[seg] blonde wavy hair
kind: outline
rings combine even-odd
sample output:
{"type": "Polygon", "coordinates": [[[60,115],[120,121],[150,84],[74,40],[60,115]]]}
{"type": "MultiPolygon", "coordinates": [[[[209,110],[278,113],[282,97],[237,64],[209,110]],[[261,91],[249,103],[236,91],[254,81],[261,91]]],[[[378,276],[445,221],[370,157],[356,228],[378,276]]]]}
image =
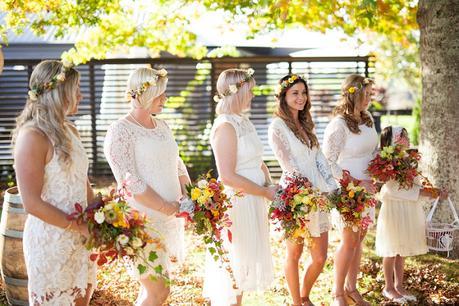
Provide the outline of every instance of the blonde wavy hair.
{"type": "MultiPolygon", "coordinates": [[[[76,107],[78,103],[78,92],[80,76],[79,72],[73,68],[69,68],[65,74],[65,81],[58,83],[55,88],[45,91],[33,100],[28,98],[25,106],[22,112],[16,119],[16,127],[13,133],[12,142],[14,147],[18,133],[22,127],[29,127],[40,131],[49,138],[59,159],[68,167],[71,163],[71,157],[72,145],[70,136],[67,128],[75,126],[67,118],[76,107]]],[[[29,84],[30,88],[37,87],[47,82],[60,73],[63,65],[62,61],[50,60],[46,60],[39,63],[32,72],[29,84]]]]}
{"type": "Polygon", "coordinates": [[[219,76],[216,85],[218,93],[222,96],[221,100],[217,103],[216,112],[218,114],[240,114],[249,107],[249,103],[251,99],[252,92],[252,88],[256,85],[254,78],[251,78],[247,81],[243,83],[236,93],[232,94],[233,95],[224,96],[224,93],[228,91],[230,85],[236,84],[246,79],[247,71],[242,69],[227,69],[222,72],[219,76]]]}
{"type": "Polygon", "coordinates": [[[143,93],[134,99],[129,99],[133,102],[139,104],[142,108],[147,109],[150,107],[154,99],[159,96],[166,91],[168,79],[166,76],[160,77],[160,71],[150,68],[138,68],[131,73],[128,79],[127,84],[127,91],[135,91],[142,87],[143,84],[154,78],[158,77],[155,85],[148,86],[143,93]]]}
{"type": "MultiPolygon", "coordinates": [[[[356,74],[350,74],[344,81],[341,88],[342,93],[342,97],[338,104],[333,111],[333,116],[341,115],[344,119],[350,131],[356,134],[360,134],[359,122],[353,113],[357,105],[360,105],[365,98],[365,88],[368,86],[373,84],[372,80],[356,74]]],[[[369,127],[373,127],[373,121],[370,113],[366,110],[360,112],[361,119],[362,123],[369,127]]]]}
{"type": "MultiPolygon", "coordinates": [[[[290,82],[288,87],[283,87],[280,92],[276,94],[276,98],[278,101],[277,108],[274,115],[282,119],[289,128],[299,140],[310,148],[314,147],[319,147],[319,143],[317,138],[314,132],[314,123],[310,111],[311,107],[311,103],[308,85],[303,78],[300,77],[291,83],[290,82]],[[299,111],[298,116],[299,121],[302,129],[308,138],[305,138],[300,132],[294,121],[290,110],[286,100],[286,95],[288,91],[291,87],[298,83],[304,83],[307,94],[307,99],[306,104],[303,110],[299,111]]],[[[292,75],[288,75],[279,80],[279,84],[282,84],[282,82],[289,79],[292,75]]]]}

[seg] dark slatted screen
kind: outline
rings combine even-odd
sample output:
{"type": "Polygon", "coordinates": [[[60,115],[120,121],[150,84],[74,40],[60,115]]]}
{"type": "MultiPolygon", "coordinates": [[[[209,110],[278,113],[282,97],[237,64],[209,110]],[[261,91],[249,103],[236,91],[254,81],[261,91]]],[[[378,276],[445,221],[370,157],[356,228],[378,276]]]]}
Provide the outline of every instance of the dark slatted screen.
{"type": "MultiPolygon", "coordinates": [[[[130,72],[139,67],[162,67],[168,70],[169,81],[167,91],[169,99],[167,107],[160,116],[166,120],[173,130],[181,151],[181,155],[193,177],[215,167],[209,144],[209,133],[215,114],[215,104],[212,100],[218,75],[222,70],[229,68],[246,68],[251,67],[255,70],[256,88],[257,95],[253,101],[250,115],[265,146],[264,157],[275,177],[280,176],[280,169],[268,145],[267,132],[275,105],[272,91],[279,78],[290,72],[304,74],[308,77],[311,93],[313,117],[316,124],[316,131],[321,142],[332,108],[339,98],[340,86],[343,79],[352,72],[368,76],[373,73],[373,66],[368,57],[306,58],[251,57],[241,58],[209,59],[198,61],[187,59],[113,59],[93,62],[77,67],[81,74],[81,87],[84,98],[80,106],[78,116],[73,118],[79,130],[90,160],[90,174],[94,176],[112,176],[103,153],[103,141],[108,126],[115,120],[127,112],[130,106],[124,99],[126,81],[130,72]]],[[[5,67],[0,79],[0,177],[3,181],[12,171],[11,132],[15,124],[15,118],[24,106],[30,73],[38,61],[26,60],[5,61],[5,67]]]]}

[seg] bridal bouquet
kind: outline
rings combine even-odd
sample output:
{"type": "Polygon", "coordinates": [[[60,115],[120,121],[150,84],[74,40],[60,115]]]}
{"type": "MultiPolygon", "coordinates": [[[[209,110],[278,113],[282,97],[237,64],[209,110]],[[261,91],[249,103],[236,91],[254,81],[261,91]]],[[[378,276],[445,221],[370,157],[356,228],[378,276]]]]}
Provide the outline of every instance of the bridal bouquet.
{"type": "Polygon", "coordinates": [[[284,230],[284,237],[296,242],[301,243],[303,238],[307,238],[309,243],[310,236],[307,229],[308,217],[308,213],[319,211],[327,211],[330,209],[329,202],[326,197],[322,195],[318,189],[312,187],[311,183],[307,178],[299,176],[295,174],[289,174],[286,178],[286,187],[278,190],[273,201],[270,206],[269,211],[270,219],[279,226],[275,230],[284,230]]]}
{"type": "Polygon", "coordinates": [[[399,184],[400,188],[408,189],[413,186],[414,180],[419,173],[417,169],[418,167],[418,163],[421,157],[417,150],[406,150],[404,146],[398,145],[384,147],[380,153],[372,160],[370,162],[367,170],[374,181],[378,181],[384,183],[390,180],[394,180],[399,184]]]}
{"type": "Polygon", "coordinates": [[[137,268],[140,274],[145,273],[149,268],[156,273],[151,275],[154,280],[158,276],[165,277],[162,266],[155,263],[158,258],[157,251],[163,250],[163,246],[159,238],[153,238],[147,231],[148,223],[145,215],[130,207],[125,199],[127,189],[123,188],[117,192],[113,188],[109,195],[102,196],[98,194],[94,203],[85,209],[78,203],[75,204],[76,211],[69,216],[69,220],[75,220],[79,223],[86,222],[88,226],[89,238],[86,242],[86,249],[94,251],[90,256],[91,260],[96,262],[99,266],[112,262],[116,259],[127,259],[134,263],[137,263],[137,268]],[[144,250],[148,243],[156,247],[145,256],[144,250]]]}
{"type": "MultiPolygon", "coordinates": [[[[235,289],[237,288],[232,268],[229,264],[228,253],[224,248],[222,236],[226,230],[230,243],[232,240],[232,235],[229,229],[231,222],[229,217],[227,211],[231,206],[230,197],[225,193],[223,184],[210,176],[210,171],[206,175],[202,175],[198,180],[196,184],[190,184],[186,185],[188,197],[180,201],[180,210],[177,216],[186,218],[192,226],[194,232],[202,237],[204,242],[215,261],[219,262],[229,273],[235,289]]],[[[238,193],[233,196],[238,196],[238,193]]]]}
{"type": "Polygon", "coordinates": [[[358,231],[358,229],[366,230],[372,222],[371,217],[366,212],[367,209],[376,205],[376,199],[371,194],[366,191],[365,187],[361,186],[361,181],[352,178],[348,170],[343,170],[343,175],[340,181],[340,188],[338,192],[330,195],[329,198],[333,205],[337,209],[344,221],[346,227],[351,227],[354,232],[358,231]]]}

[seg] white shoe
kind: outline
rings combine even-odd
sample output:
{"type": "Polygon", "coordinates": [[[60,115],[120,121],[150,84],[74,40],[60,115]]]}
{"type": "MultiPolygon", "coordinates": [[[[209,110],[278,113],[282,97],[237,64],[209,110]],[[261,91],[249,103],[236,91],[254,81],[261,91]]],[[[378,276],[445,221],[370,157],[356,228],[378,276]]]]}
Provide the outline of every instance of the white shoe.
{"type": "Polygon", "coordinates": [[[408,295],[403,295],[404,298],[408,301],[416,302],[417,300],[416,296],[410,294],[408,295]]]}
{"type": "Polygon", "coordinates": [[[403,296],[399,298],[390,297],[386,291],[384,290],[383,289],[382,294],[383,296],[390,301],[394,303],[401,304],[403,304],[407,302],[407,299],[403,296]]]}

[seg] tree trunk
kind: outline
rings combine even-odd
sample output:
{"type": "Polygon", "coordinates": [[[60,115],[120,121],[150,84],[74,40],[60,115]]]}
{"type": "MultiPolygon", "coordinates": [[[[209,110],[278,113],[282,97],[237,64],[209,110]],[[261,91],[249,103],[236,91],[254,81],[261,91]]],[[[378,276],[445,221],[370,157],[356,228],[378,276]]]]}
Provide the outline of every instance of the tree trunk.
{"type": "MultiPolygon", "coordinates": [[[[423,154],[423,169],[434,185],[447,188],[455,204],[456,211],[459,207],[459,0],[420,0],[417,18],[420,29],[420,49],[422,72],[422,105],[420,150],[423,154]]],[[[447,205],[443,205],[436,215],[438,221],[447,222],[452,222],[452,214],[447,205]]],[[[456,231],[455,236],[453,256],[459,258],[459,231],[456,231]]]]}

